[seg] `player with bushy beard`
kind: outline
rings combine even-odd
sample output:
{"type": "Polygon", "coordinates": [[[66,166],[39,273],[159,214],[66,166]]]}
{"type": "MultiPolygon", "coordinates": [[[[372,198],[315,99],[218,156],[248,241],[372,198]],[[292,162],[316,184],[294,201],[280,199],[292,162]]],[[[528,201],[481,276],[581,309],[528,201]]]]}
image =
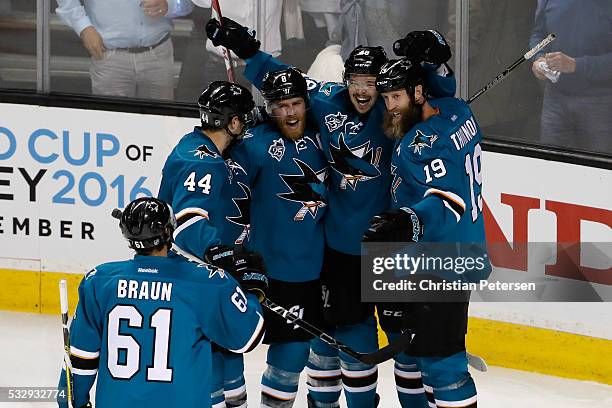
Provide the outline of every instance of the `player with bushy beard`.
{"type": "MultiPolygon", "coordinates": [[[[394,177],[391,187],[391,209],[374,217],[363,238],[364,242],[452,243],[453,255],[487,259],[484,225],[482,213],[481,131],[466,101],[455,98],[428,99],[422,67],[407,59],[389,61],[381,69],[376,82],[387,108],[384,118],[384,129],[387,136],[396,141],[390,169],[394,177]]],[[[404,354],[414,374],[405,377],[404,386],[405,392],[399,396],[403,407],[449,406],[475,408],[477,401],[475,384],[468,371],[465,345],[469,291],[457,292],[460,301],[448,301],[448,293],[437,292],[425,302],[404,303],[405,326],[415,335],[410,347],[404,354]],[[414,381],[422,378],[423,387],[416,388],[414,381]]],[[[445,246],[428,244],[427,248],[419,247],[418,251],[439,250],[445,246]]],[[[488,261],[478,277],[484,280],[490,272],[488,261]]],[[[456,279],[467,278],[458,271],[456,279]]]]}
{"type": "MultiPolygon", "coordinates": [[[[321,288],[319,280],[324,250],[323,217],[327,209],[327,185],[328,167],[315,131],[308,127],[307,116],[309,101],[306,80],[294,67],[268,73],[263,79],[261,89],[270,120],[250,129],[230,153],[232,160],[244,170],[245,181],[251,192],[250,218],[251,222],[249,248],[262,254],[269,272],[269,296],[275,302],[316,326],[321,326],[321,288]]],[[[297,394],[299,378],[308,360],[312,336],[287,320],[266,309],[264,311],[266,334],[263,341],[268,344],[267,367],[262,377],[261,407],[291,407],[297,394]]]]}
{"type": "MultiPolygon", "coordinates": [[[[374,304],[362,302],[360,282],[361,238],[372,216],[388,208],[390,198],[388,192],[391,181],[390,164],[393,148],[393,141],[384,136],[382,125],[385,106],[376,89],[375,80],[380,68],[388,59],[383,47],[360,45],[353,50],[345,62],[343,83],[319,82],[307,77],[311,124],[318,125],[323,151],[330,166],[328,206],[324,222],[325,234],[325,251],[321,276],[323,288],[325,322],[336,338],[359,352],[372,352],[378,348],[377,324],[374,314],[374,304]]],[[[309,407],[338,408],[338,399],[343,388],[349,408],[370,408],[376,404],[377,366],[364,364],[343,353],[339,353],[316,338],[312,343],[308,367],[309,407]]],[[[428,86],[436,96],[454,96],[456,88],[455,79],[451,70],[446,63],[451,57],[450,48],[439,33],[432,31],[413,31],[393,45],[397,55],[409,55],[426,66],[428,86]]],[[[259,51],[260,44],[253,31],[225,17],[222,25],[215,19],[211,19],[206,26],[207,36],[214,44],[227,47],[247,62],[244,74],[257,88],[261,87],[263,77],[268,73],[288,66],[265,52],[259,51]]],[[[397,312],[384,309],[385,305],[377,305],[380,325],[386,331],[398,331],[396,319],[388,318],[397,312]]],[[[396,360],[395,373],[403,373],[406,367],[396,360]]]]}

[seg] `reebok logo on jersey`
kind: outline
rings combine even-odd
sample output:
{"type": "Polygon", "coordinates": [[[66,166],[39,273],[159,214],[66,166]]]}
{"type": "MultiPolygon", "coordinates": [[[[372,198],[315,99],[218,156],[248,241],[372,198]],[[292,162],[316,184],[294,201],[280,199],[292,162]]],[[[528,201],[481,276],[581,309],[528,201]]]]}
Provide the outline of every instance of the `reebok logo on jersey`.
{"type": "Polygon", "coordinates": [[[349,117],[348,116],[341,113],[342,112],[338,112],[335,114],[329,114],[325,116],[325,123],[330,133],[342,127],[347,119],[349,117]]]}
{"type": "Polygon", "coordinates": [[[137,270],[137,272],[150,273],[158,273],[158,269],[154,268],[143,268],[139,267],[137,270]]]}
{"type": "Polygon", "coordinates": [[[272,158],[276,159],[279,163],[284,155],[285,149],[285,147],[284,142],[282,138],[277,139],[273,141],[268,150],[268,152],[272,158]]]}
{"type": "Polygon", "coordinates": [[[413,140],[409,145],[409,147],[414,147],[414,153],[421,155],[422,149],[426,147],[428,148],[432,148],[433,143],[438,139],[438,135],[425,135],[421,130],[417,130],[417,132],[413,140]]]}

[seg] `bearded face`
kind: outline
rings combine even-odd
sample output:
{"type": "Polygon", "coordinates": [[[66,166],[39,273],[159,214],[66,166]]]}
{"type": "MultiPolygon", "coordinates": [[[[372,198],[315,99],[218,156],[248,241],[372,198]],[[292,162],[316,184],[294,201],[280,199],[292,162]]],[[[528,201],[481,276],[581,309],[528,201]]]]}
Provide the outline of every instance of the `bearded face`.
{"type": "Polygon", "coordinates": [[[291,140],[298,140],[303,137],[306,125],[306,103],[302,97],[296,97],[277,101],[271,104],[270,115],[282,135],[291,140]]]}
{"type": "Polygon", "coordinates": [[[386,136],[392,139],[397,140],[401,139],[413,126],[422,121],[423,106],[415,103],[414,96],[409,94],[404,90],[386,92],[382,94],[388,111],[384,113],[383,122],[383,129],[386,136]]]}

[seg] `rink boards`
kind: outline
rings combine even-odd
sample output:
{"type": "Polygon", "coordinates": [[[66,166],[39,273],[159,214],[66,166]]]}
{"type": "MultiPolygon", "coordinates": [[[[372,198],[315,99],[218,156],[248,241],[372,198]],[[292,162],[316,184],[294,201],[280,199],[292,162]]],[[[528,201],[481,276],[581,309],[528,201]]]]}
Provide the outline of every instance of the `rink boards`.
{"type": "MultiPolygon", "coordinates": [[[[112,208],[121,207],[140,194],[156,194],[165,157],[179,138],[198,124],[198,119],[8,104],[0,104],[0,245],[0,310],[58,313],[57,281],[62,277],[68,278],[72,305],[76,303],[76,289],[83,273],[98,263],[131,256],[111,215],[112,208]]],[[[532,258],[515,243],[538,242],[612,242],[612,174],[608,170],[485,151],[483,155],[484,213],[488,239],[507,247],[502,257],[491,257],[495,266],[514,273],[524,273],[532,258]]],[[[484,357],[492,364],[612,384],[612,310],[603,303],[478,303],[471,304],[471,318],[468,342],[471,351],[484,357]]],[[[543,273],[555,279],[585,279],[608,288],[612,283],[612,265],[581,265],[583,274],[578,277],[567,273],[552,257],[543,273]]]]}

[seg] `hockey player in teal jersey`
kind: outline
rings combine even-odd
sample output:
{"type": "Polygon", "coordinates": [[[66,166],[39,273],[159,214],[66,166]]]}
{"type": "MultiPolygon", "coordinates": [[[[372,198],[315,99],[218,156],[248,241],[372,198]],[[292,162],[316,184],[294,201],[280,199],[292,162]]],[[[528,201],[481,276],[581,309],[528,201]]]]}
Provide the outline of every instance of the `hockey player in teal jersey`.
{"type": "MultiPolygon", "coordinates": [[[[236,259],[236,265],[240,265],[239,282],[223,270],[208,264],[191,262],[182,257],[166,257],[177,222],[166,202],[145,196],[130,203],[122,214],[117,210],[121,232],[137,255],[132,259],[99,265],[86,274],[79,287],[79,301],[70,328],[70,358],[72,366],[74,407],[89,406],[90,390],[97,376],[95,406],[101,408],[164,407],[211,407],[211,341],[240,353],[252,350],[264,336],[262,312],[258,300],[264,298],[268,283],[260,260],[253,256],[243,256],[236,259]]],[[[65,371],[61,370],[60,389],[66,386],[65,371]]],[[[68,407],[66,399],[59,402],[60,407],[68,407]]]]}
{"type": "MultiPolygon", "coordinates": [[[[306,81],[300,71],[290,68],[269,73],[263,80],[261,89],[270,120],[248,131],[243,140],[234,147],[230,154],[235,163],[243,169],[247,176],[245,180],[251,191],[251,227],[249,248],[263,255],[270,278],[270,298],[280,305],[298,314],[301,318],[318,326],[321,319],[321,289],[319,280],[324,248],[323,218],[327,207],[327,182],[328,166],[315,131],[308,126],[306,113],[309,105],[306,81]]],[[[271,312],[265,311],[266,335],[263,342],[268,344],[267,368],[262,377],[261,407],[292,407],[297,392],[300,374],[308,360],[311,335],[271,312]]]]}
{"type": "MultiPolygon", "coordinates": [[[[485,262],[478,278],[487,278],[491,266],[487,263],[484,225],[482,213],[481,140],[480,128],[466,102],[455,98],[428,99],[422,67],[407,59],[390,61],[382,67],[376,82],[387,106],[384,122],[385,134],[396,141],[391,167],[394,178],[391,187],[392,209],[375,216],[364,236],[364,242],[406,242],[451,243],[458,256],[475,258],[480,257],[485,262]]],[[[407,392],[403,396],[402,406],[419,407],[476,407],[476,388],[467,368],[465,345],[469,292],[459,292],[462,302],[445,302],[407,303],[404,312],[409,318],[408,327],[415,335],[408,353],[411,358],[412,374],[404,379],[403,384],[407,392]],[[422,377],[424,387],[415,386],[414,379],[422,377]]],[[[437,251],[444,244],[438,244],[437,251]]],[[[442,292],[435,295],[445,296],[442,292]]]]}
{"type": "Polygon", "coordinates": [[[167,201],[175,211],[178,225],[175,235],[175,248],[181,253],[204,260],[207,249],[218,244],[233,245],[245,226],[230,221],[240,213],[233,200],[245,195],[237,181],[237,175],[242,170],[226,157],[228,148],[243,134],[249,121],[250,112],[255,106],[250,92],[240,85],[216,80],[204,90],[198,101],[202,123],[202,127],[197,127],[182,138],[169,155],[162,170],[162,179],[158,195],[160,199],[167,201]]]}
{"type": "MultiPolygon", "coordinates": [[[[248,215],[240,205],[248,196],[248,190],[237,180],[243,170],[228,158],[228,150],[246,130],[254,104],[250,91],[240,85],[222,81],[214,81],[203,91],[198,101],[200,111],[201,125],[182,138],[167,159],[162,172],[162,179],[158,196],[169,203],[176,213],[178,226],[175,232],[174,250],[185,256],[207,261],[225,269],[231,268],[233,245],[243,243],[248,234],[248,215]]],[[[220,386],[214,391],[213,406],[221,406],[225,397],[228,406],[237,407],[246,405],[246,391],[242,356],[215,350],[215,374],[220,386]]]]}
{"type": "MultiPolygon", "coordinates": [[[[324,310],[326,322],[336,327],[335,337],[359,351],[372,353],[377,347],[377,333],[373,305],[362,303],[360,297],[360,252],[362,235],[369,225],[370,218],[388,208],[390,199],[388,191],[393,177],[390,172],[393,141],[385,137],[382,126],[385,105],[375,89],[376,74],[387,59],[382,47],[359,46],[353,51],[345,63],[344,83],[321,83],[308,79],[311,119],[318,125],[324,152],[330,165],[329,204],[325,220],[326,247],[321,278],[324,289],[324,310]]],[[[309,397],[311,405],[330,407],[337,406],[342,376],[348,407],[371,407],[375,399],[377,376],[377,367],[363,364],[341,353],[342,368],[337,357],[337,352],[318,340],[314,340],[308,370],[309,397]]],[[[394,46],[396,53],[404,54],[409,53],[423,63],[428,74],[426,78],[428,86],[434,96],[454,96],[456,85],[452,71],[446,64],[451,55],[449,47],[436,31],[411,32],[394,46]]],[[[250,31],[229,19],[224,19],[223,27],[213,18],[207,25],[207,34],[214,44],[228,47],[248,62],[244,74],[256,87],[260,87],[265,73],[288,66],[266,53],[259,51],[259,44],[250,31]]],[[[382,314],[379,306],[379,316],[383,329],[395,329],[394,319],[387,319],[385,313],[396,311],[385,309],[382,314]]],[[[405,369],[401,362],[396,362],[396,374],[405,369]]]]}

